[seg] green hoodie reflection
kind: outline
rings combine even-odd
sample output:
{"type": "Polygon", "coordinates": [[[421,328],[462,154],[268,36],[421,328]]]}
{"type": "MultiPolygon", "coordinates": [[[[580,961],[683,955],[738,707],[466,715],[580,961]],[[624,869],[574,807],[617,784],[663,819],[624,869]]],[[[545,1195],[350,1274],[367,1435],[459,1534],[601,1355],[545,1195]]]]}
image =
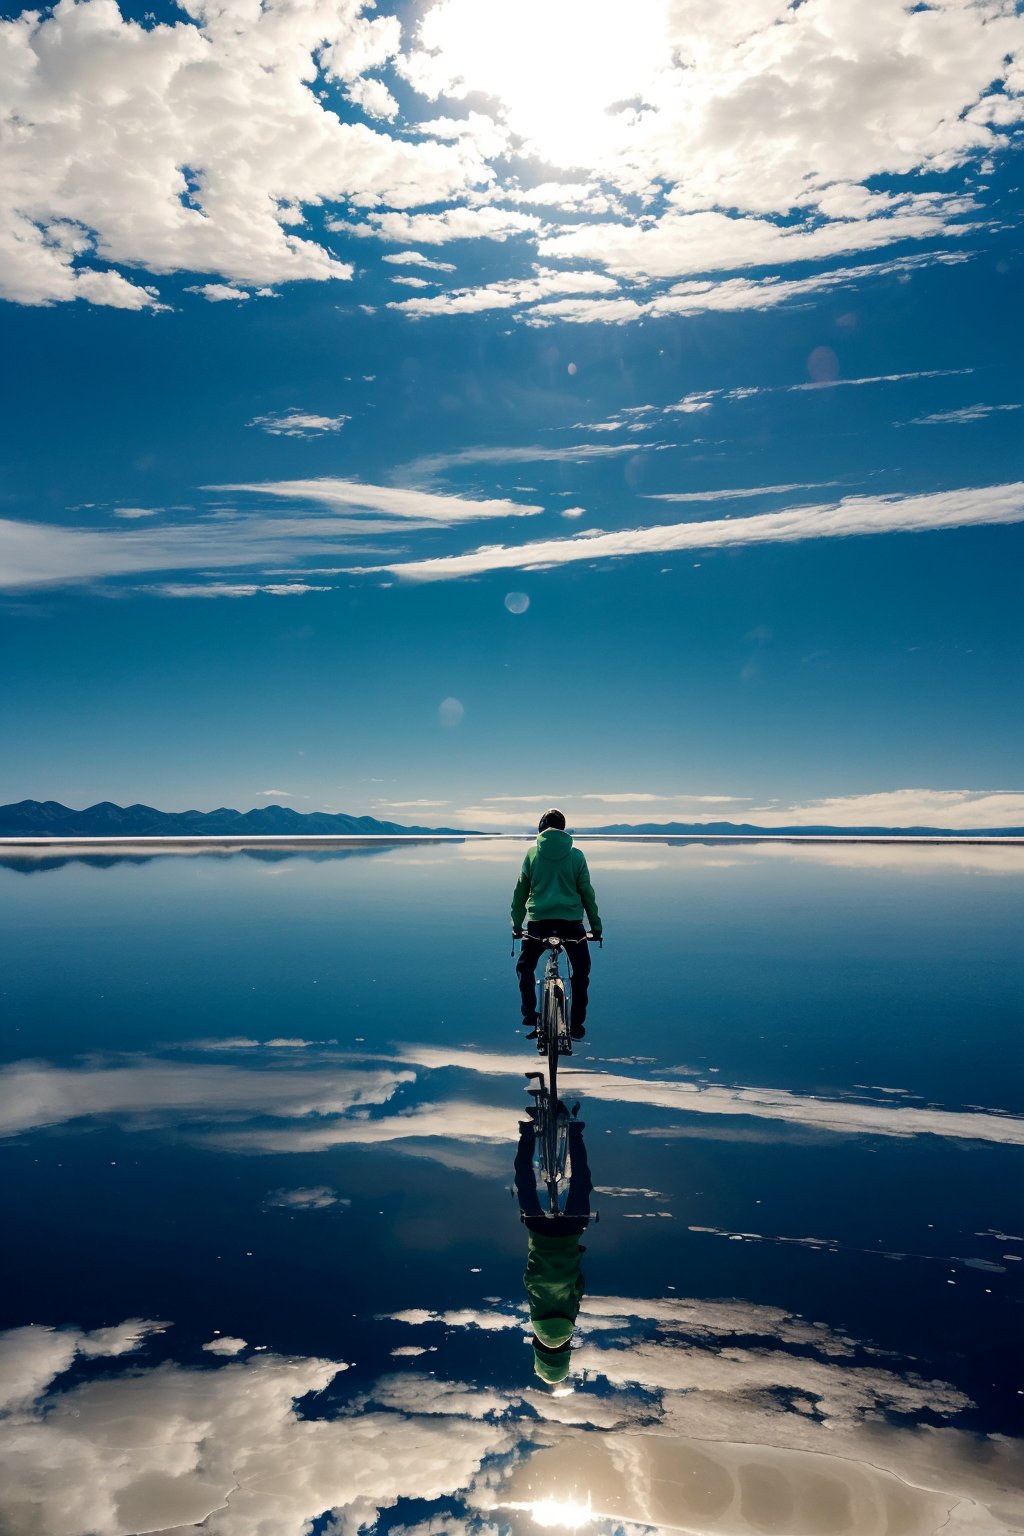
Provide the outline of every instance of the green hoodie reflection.
{"type": "Polygon", "coordinates": [[[534,1166],[535,1126],[532,1120],[520,1123],[520,1138],[515,1161],[515,1181],[522,1217],[528,1230],[528,1256],[524,1279],[529,1300],[533,1340],[535,1373],[544,1381],[555,1385],[567,1376],[570,1364],[572,1337],[585,1286],[580,1260],[586,1248],[578,1241],[590,1218],[589,1198],[592,1186],[581,1121],[571,1120],[569,1126],[570,1183],[563,1213],[557,1216],[544,1215],[538,1196],[534,1166]]]}

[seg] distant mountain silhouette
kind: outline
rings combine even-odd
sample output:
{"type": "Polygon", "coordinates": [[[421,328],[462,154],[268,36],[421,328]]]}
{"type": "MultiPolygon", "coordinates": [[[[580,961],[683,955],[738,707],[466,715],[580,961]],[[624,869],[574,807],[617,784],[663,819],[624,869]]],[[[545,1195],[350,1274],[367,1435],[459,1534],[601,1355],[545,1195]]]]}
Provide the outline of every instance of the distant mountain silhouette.
{"type": "Polygon", "coordinates": [[[829,825],[796,825],[768,828],[752,824],[736,824],[729,822],[699,823],[673,823],[656,824],[619,824],[577,829],[579,834],[678,836],[696,837],[713,835],[756,836],[760,837],[813,836],[886,837],[912,838],[919,837],[1024,837],[1024,828],[951,829],[947,828],[874,826],[841,827],[829,825]]]}
{"type": "Polygon", "coordinates": [[[224,807],[207,813],[192,810],[171,814],[140,804],[124,807],[105,801],[77,812],[57,802],[25,801],[0,807],[0,837],[97,837],[245,836],[354,835],[467,835],[460,829],[410,826],[364,817],[327,813],[301,813],[284,806],[272,805],[243,812],[224,807]]]}

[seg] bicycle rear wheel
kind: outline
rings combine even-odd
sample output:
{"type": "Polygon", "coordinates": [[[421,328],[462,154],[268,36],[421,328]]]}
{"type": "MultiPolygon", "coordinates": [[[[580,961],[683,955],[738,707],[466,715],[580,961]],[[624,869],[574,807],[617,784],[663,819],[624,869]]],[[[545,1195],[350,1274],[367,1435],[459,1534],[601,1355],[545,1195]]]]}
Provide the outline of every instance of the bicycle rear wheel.
{"type": "Polygon", "coordinates": [[[545,992],[545,1039],[547,1054],[549,1077],[549,1088],[556,1114],[558,1105],[557,1074],[560,1044],[565,1026],[565,998],[564,987],[560,978],[547,985],[545,992]]]}

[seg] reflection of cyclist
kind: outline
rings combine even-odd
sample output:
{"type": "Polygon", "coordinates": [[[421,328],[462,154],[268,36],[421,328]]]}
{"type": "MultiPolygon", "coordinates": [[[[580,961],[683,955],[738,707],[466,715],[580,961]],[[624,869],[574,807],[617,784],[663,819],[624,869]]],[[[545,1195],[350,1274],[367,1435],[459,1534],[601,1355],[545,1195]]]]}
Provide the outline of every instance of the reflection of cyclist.
{"type": "Polygon", "coordinates": [[[541,816],[536,843],[527,853],[512,897],[511,915],[514,932],[521,932],[525,918],[529,917],[516,968],[520,985],[523,1021],[531,1028],[537,1028],[535,971],[545,938],[556,935],[568,941],[566,947],[572,978],[571,1036],[576,1039],[584,1038],[591,962],[583,921],[584,911],[596,938],[601,936],[602,926],[586,860],[565,829],[565,815],[555,808],[541,816]]]}
{"type": "Polygon", "coordinates": [[[539,1201],[533,1159],[535,1144],[535,1123],[531,1120],[520,1122],[520,1137],[515,1162],[515,1183],[521,1211],[528,1231],[528,1258],[524,1279],[529,1299],[535,1373],[544,1381],[555,1385],[568,1375],[573,1331],[585,1286],[580,1264],[585,1248],[577,1241],[590,1220],[589,1196],[593,1187],[580,1122],[571,1119],[568,1129],[570,1179],[563,1215],[545,1216],[539,1201]]]}

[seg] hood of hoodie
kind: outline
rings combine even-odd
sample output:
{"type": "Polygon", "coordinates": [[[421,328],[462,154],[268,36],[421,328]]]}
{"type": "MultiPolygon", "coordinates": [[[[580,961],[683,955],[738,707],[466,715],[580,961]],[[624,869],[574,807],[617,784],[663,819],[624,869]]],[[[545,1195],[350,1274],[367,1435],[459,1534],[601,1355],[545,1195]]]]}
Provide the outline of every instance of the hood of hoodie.
{"type": "Polygon", "coordinates": [[[555,861],[559,861],[568,857],[573,845],[573,841],[571,835],[564,831],[556,828],[549,828],[538,834],[537,841],[538,852],[542,857],[555,861]]]}

